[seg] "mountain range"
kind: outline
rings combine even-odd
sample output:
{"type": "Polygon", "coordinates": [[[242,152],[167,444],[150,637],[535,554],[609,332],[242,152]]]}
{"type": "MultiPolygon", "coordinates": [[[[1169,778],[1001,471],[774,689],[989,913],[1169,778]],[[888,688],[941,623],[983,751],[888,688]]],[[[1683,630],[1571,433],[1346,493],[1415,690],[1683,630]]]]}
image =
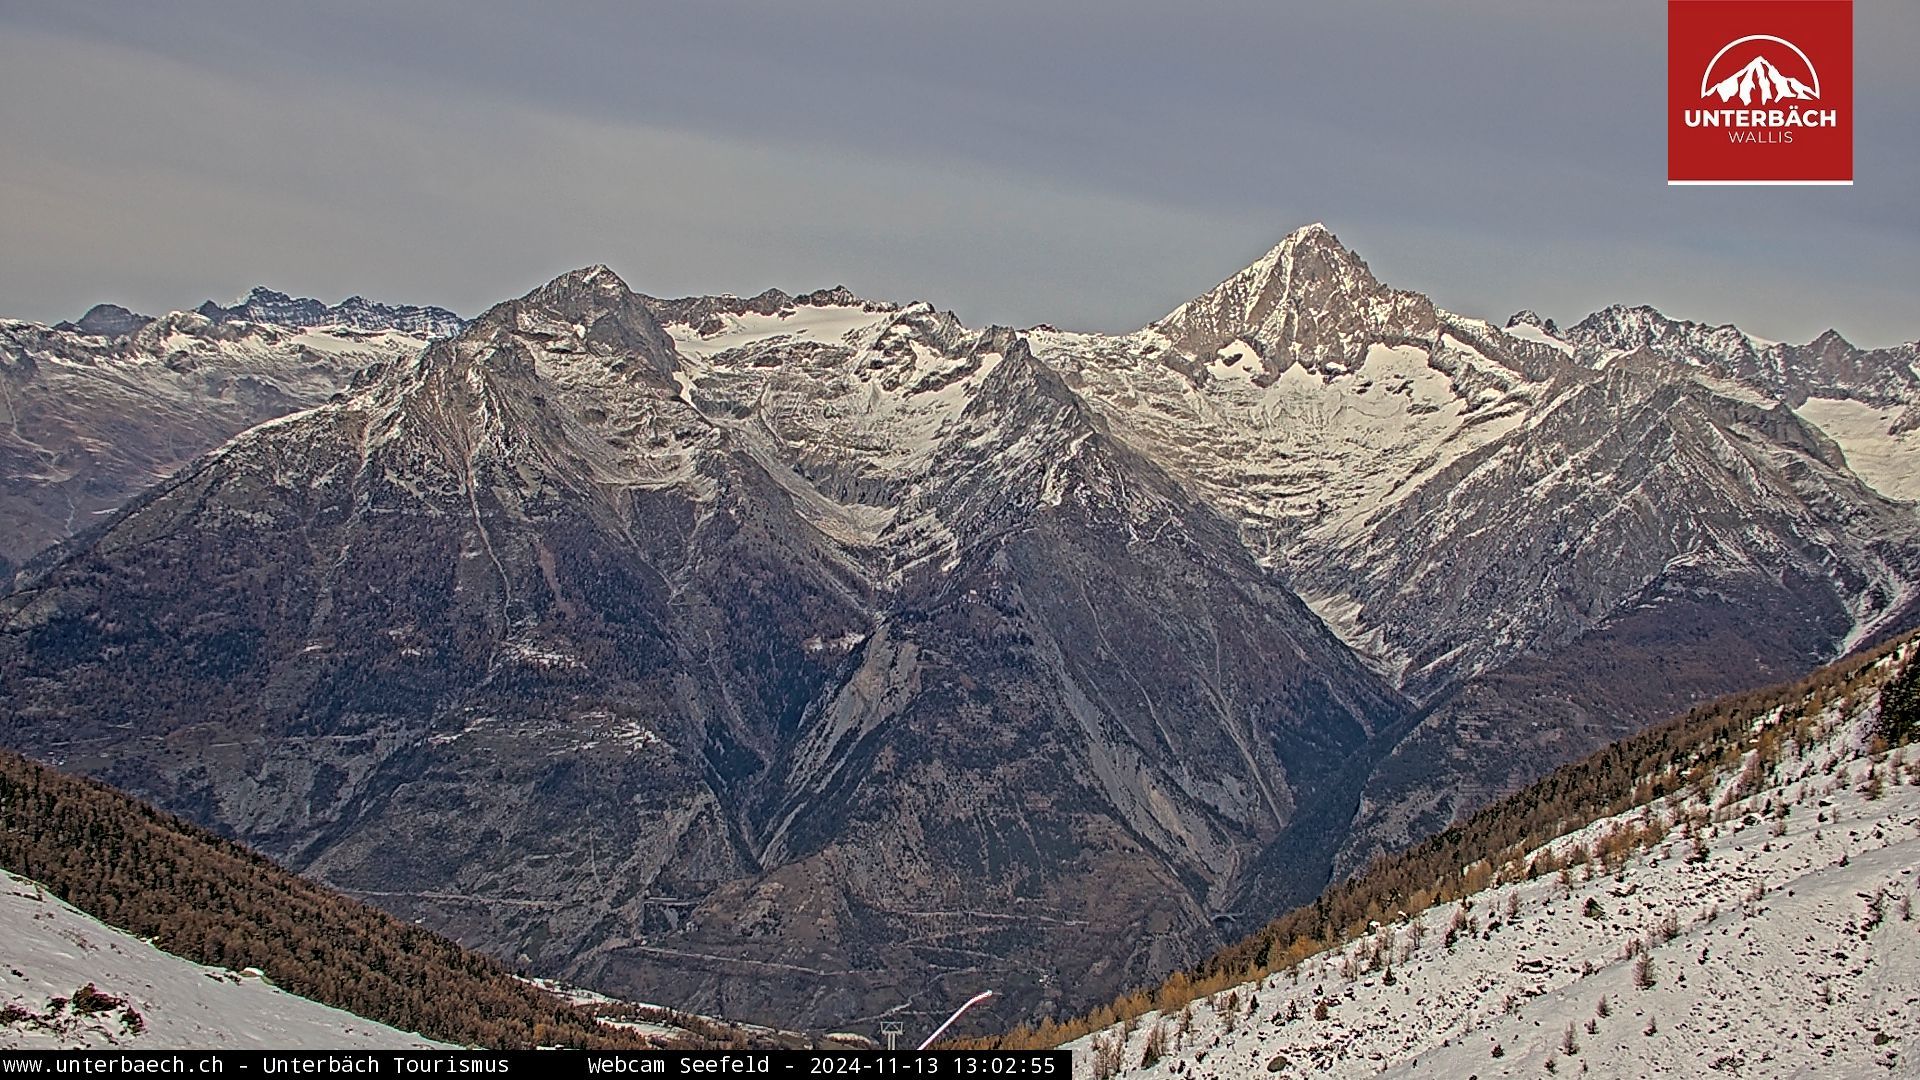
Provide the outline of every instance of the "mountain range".
{"type": "Polygon", "coordinates": [[[0,581],[56,543],[82,532],[138,494],[231,437],[261,422],[319,404],[350,386],[355,374],[372,365],[416,354],[431,335],[455,332],[462,322],[442,309],[376,305],[356,297],[335,306],[257,288],[231,309],[208,302],[195,312],[174,312],[157,319],[111,304],[95,305],[80,320],[50,326],[0,319],[0,581]]]}
{"type": "MultiPolygon", "coordinates": [[[[929,305],[864,300],[843,290],[661,300],[636,293],[604,266],[576,271],[348,377],[337,397],[240,432],[28,567],[0,603],[0,742],[155,799],[324,882],[503,957],[620,995],[744,1018],[835,1028],[885,1013],[932,1017],[985,984],[1001,991],[1005,1020],[1076,1009],[1196,959],[1351,872],[1568,761],[1710,696],[1789,678],[1920,622],[1919,346],[1862,351],[1833,334],[1793,347],[1636,308],[1609,308],[1564,330],[1533,317],[1495,326],[1383,284],[1323,226],[1309,226],[1210,291],[1130,335],[971,327],[929,305]]],[[[95,356],[123,347],[82,333],[7,323],[8,332],[95,356]]],[[[206,334],[266,334],[273,323],[165,317],[206,334]]]]}

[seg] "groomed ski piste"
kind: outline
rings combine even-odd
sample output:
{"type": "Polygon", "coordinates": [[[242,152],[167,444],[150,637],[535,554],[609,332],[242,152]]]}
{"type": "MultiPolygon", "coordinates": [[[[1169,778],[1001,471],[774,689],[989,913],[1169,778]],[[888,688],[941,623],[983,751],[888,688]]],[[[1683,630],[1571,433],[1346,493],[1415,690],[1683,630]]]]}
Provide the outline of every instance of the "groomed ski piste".
{"type": "MultiPolygon", "coordinates": [[[[1473,1080],[1501,1077],[1920,1077],[1920,919],[1914,912],[1920,849],[1920,746],[1873,753],[1876,682],[1820,711],[1803,741],[1788,741],[1772,771],[1757,767],[1755,751],[1706,791],[1675,794],[1571,832],[1530,853],[1566,863],[1582,850],[1591,858],[1564,871],[1482,889],[1462,902],[1435,906],[1260,980],[1198,1000],[1182,1012],[1152,1013],[1072,1043],[1077,1080],[1111,1077],[1426,1077],[1473,1080]],[[1658,821],[1666,826],[1665,838],[1604,865],[1594,856],[1608,836],[1658,821]]],[[[1755,736],[1782,717],[1775,709],[1754,719],[1755,736]]]]}

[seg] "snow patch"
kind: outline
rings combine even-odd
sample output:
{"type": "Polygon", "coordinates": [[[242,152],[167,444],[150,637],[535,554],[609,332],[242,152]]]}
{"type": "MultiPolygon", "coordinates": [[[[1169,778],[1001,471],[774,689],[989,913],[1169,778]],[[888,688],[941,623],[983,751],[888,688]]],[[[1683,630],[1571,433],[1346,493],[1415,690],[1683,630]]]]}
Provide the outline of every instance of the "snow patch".
{"type": "Polygon", "coordinates": [[[1809,398],[1794,411],[1839,444],[1851,469],[1865,482],[1889,498],[1911,501],[1920,500],[1920,430],[1911,430],[1895,435],[1890,431],[1903,412],[1902,407],[1878,408],[1852,399],[1809,398]]]}

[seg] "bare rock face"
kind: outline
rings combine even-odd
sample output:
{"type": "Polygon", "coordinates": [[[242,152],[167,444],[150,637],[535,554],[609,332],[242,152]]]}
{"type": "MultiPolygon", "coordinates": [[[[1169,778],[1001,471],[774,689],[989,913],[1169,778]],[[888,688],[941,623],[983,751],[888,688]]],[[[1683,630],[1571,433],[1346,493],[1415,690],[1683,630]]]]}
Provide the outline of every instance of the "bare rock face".
{"type": "Polygon", "coordinates": [[[449,336],[458,332],[465,323],[459,316],[443,308],[411,305],[390,306],[355,295],[333,306],[311,298],[297,298],[257,285],[243,298],[225,307],[208,300],[195,310],[215,322],[246,322],[298,328],[325,326],[342,326],[365,330],[394,330],[434,338],[449,336]]]}
{"type": "MultiPolygon", "coordinates": [[[[331,884],[542,971],[633,997],[781,1024],[836,1027],[897,1008],[930,1018],[983,985],[1002,992],[1005,1022],[1085,1005],[1200,956],[1348,870],[1611,738],[1707,696],[1797,673],[1920,619],[1920,519],[1901,495],[1912,356],[1829,341],[1779,349],[1617,312],[1564,332],[1536,315],[1499,328],[1382,284],[1324,228],[1312,227],[1156,324],[1124,336],[969,328],[929,305],[868,302],[843,291],[659,300],[634,293],[604,266],[573,272],[359,378],[321,406],[247,431],[154,488],[0,602],[0,741],[154,797],[331,884]]],[[[257,323],[181,315],[137,329],[128,340],[247,341],[257,323]]],[[[177,374],[214,366],[190,350],[161,364],[177,374]]]]}
{"type": "Polygon", "coordinates": [[[64,322],[56,325],[53,329],[76,331],[84,334],[111,338],[128,335],[153,321],[152,317],[139,314],[118,305],[103,303],[90,308],[77,323],[64,322]]]}
{"type": "Polygon", "coordinates": [[[1148,461],[1109,438],[1087,406],[1011,332],[972,332],[929,308],[840,303],[691,306],[670,326],[605,268],[588,268],[499,307],[343,400],[248,432],[147,495],[85,550],[9,601],[1,650],[10,743],[108,778],[246,839],[306,873],[503,954],[617,991],[725,1012],[827,1025],[901,1005],[931,1013],[986,971],[1005,978],[1018,1008],[1073,1007],[1206,952],[1246,869],[1404,709],[1399,699],[1244,551],[1233,528],[1148,461]]]}
{"type": "Polygon", "coordinates": [[[1738,330],[1673,321],[1650,309],[1607,308],[1564,332],[1528,311],[1500,330],[1379,284],[1323,227],[1298,231],[1251,267],[1139,333],[1122,338],[1035,333],[1036,349],[1086,397],[1119,438],[1161,463],[1235,524],[1260,561],[1295,589],[1416,706],[1419,721],[1377,763],[1343,839],[1338,873],[1429,833],[1560,763],[1708,696],[1791,676],[1920,620],[1919,447],[1904,424],[1920,400],[1919,346],[1865,352],[1830,333],[1803,347],[1756,340],[1738,330]]]}

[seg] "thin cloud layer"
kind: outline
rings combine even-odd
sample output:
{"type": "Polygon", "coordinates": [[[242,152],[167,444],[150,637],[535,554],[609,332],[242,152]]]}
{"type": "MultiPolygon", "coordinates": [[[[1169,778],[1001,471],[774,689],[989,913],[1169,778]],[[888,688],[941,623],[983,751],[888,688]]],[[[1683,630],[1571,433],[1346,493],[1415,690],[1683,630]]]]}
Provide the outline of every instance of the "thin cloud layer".
{"type": "Polygon", "coordinates": [[[152,310],[234,295],[256,281],[334,299],[351,291],[472,311],[567,267],[605,260],[643,290],[664,294],[846,284],[873,295],[931,299],[972,321],[1117,329],[1141,325],[1245,263],[1299,222],[1324,219],[1387,280],[1488,318],[1524,305],[1566,319],[1608,302],[1654,302],[1669,312],[1803,341],[1830,325],[1874,345],[1920,337],[1908,307],[1920,266],[1920,84],[1906,58],[1920,42],[1920,10],[1860,9],[1858,186],[1850,189],[1668,189],[1663,182],[1664,6],[1514,3],[1194,4],[577,4],[533,10],[496,3],[274,6],[186,0],[161,7],[123,3],[0,9],[0,238],[6,314],[54,320],[105,298],[152,310]]]}

